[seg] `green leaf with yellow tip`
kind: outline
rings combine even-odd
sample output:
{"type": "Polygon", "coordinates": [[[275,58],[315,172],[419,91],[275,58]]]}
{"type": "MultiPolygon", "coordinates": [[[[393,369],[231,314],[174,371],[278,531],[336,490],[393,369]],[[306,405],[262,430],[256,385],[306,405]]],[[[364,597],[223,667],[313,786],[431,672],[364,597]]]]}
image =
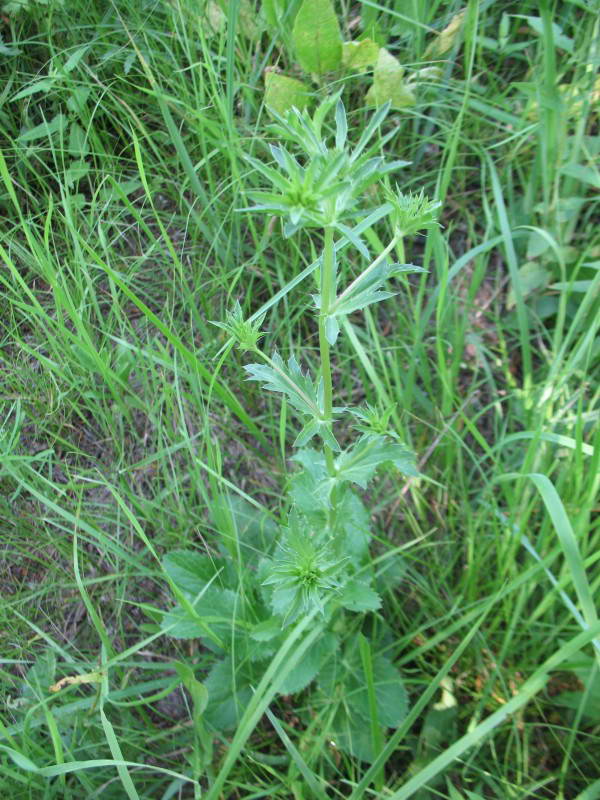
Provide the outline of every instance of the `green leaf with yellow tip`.
{"type": "Polygon", "coordinates": [[[379,106],[389,102],[393,108],[402,108],[414,105],[416,101],[415,95],[403,80],[404,70],[398,60],[384,48],[380,48],[373,76],[373,84],[366,96],[366,104],[379,106]]]}

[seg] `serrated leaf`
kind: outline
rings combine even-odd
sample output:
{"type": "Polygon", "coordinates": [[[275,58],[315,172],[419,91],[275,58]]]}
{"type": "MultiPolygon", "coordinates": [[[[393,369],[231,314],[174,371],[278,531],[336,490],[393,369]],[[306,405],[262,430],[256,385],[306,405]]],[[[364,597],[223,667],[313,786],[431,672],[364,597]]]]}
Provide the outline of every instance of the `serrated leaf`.
{"type": "Polygon", "coordinates": [[[48,138],[55,134],[64,132],[68,123],[68,118],[65,114],[59,113],[53,117],[50,121],[46,121],[22,133],[17,137],[17,141],[21,144],[38,140],[48,138]]]}
{"type": "Polygon", "coordinates": [[[368,584],[361,581],[357,578],[353,578],[344,587],[339,597],[339,601],[343,607],[351,611],[358,612],[377,611],[381,606],[381,599],[377,593],[368,584]]]}
{"type": "Polygon", "coordinates": [[[227,658],[214,664],[204,684],[208,691],[209,699],[204,717],[206,721],[218,730],[225,731],[235,728],[242,716],[252,696],[249,677],[243,672],[235,669],[231,658],[227,658]]]}
{"type": "MultiPolygon", "coordinates": [[[[324,664],[318,675],[318,685],[328,698],[340,696],[345,700],[332,723],[328,735],[338,747],[365,761],[373,761],[372,740],[370,730],[370,714],[368,690],[358,648],[352,647],[347,648],[343,658],[331,659],[324,664]]],[[[389,660],[378,654],[373,660],[373,677],[378,719],[379,724],[386,727],[397,727],[405,717],[408,710],[408,698],[400,673],[389,660]]]]}
{"type": "Polygon", "coordinates": [[[281,633],[281,621],[279,617],[271,617],[271,618],[263,621],[254,626],[250,633],[251,638],[258,642],[263,642],[270,641],[281,633]]]}
{"type": "Polygon", "coordinates": [[[378,567],[377,578],[376,577],[378,591],[382,592],[395,589],[403,580],[405,576],[407,567],[405,559],[400,554],[395,554],[386,558],[378,567]]]}
{"type": "Polygon", "coordinates": [[[397,293],[382,289],[388,280],[401,274],[420,272],[427,272],[422,267],[406,264],[392,264],[383,262],[373,268],[369,268],[356,278],[334,301],[331,308],[332,315],[336,316],[347,315],[355,311],[362,310],[370,304],[384,300],[393,296],[397,293]]]}
{"type": "Polygon", "coordinates": [[[308,104],[310,96],[308,87],[300,81],[277,73],[272,71],[268,71],[265,76],[265,104],[270,110],[282,115],[294,107],[300,110],[304,110],[308,104]]]}
{"type": "Polygon", "coordinates": [[[165,555],[162,561],[163,568],[176,585],[183,591],[193,596],[198,595],[215,575],[216,569],[213,561],[207,556],[194,551],[187,550],[171,551],[165,555]]]}
{"type": "Polygon", "coordinates": [[[342,46],[342,64],[348,71],[361,71],[377,62],[380,46],[372,40],[367,38],[358,42],[344,42],[342,46]]]}
{"type": "Polygon", "coordinates": [[[336,518],[336,536],[342,535],[344,543],[343,552],[350,556],[355,564],[359,566],[368,555],[368,547],[370,540],[370,520],[368,512],[360,499],[347,485],[342,488],[341,496],[338,500],[336,518]]]}
{"type": "Polygon", "coordinates": [[[321,411],[318,400],[317,388],[308,374],[304,375],[294,356],[290,357],[286,366],[279,354],[275,353],[272,359],[273,368],[266,364],[251,364],[243,367],[250,376],[246,379],[260,381],[263,388],[285,394],[292,406],[301,413],[321,418],[321,411]]]}
{"type": "Polygon", "coordinates": [[[290,483],[290,496],[299,510],[310,517],[316,513],[327,510],[330,505],[329,497],[333,486],[333,481],[328,474],[323,454],[308,448],[298,451],[292,458],[303,466],[302,471],[292,475],[290,483]]]}
{"type": "Polygon", "coordinates": [[[356,483],[364,489],[378,467],[388,462],[394,464],[402,473],[415,477],[419,474],[416,466],[414,454],[402,444],[390,440],[382,435],[372,434],[366,434],[360,437],[356,444],[342,453],[335,461],[335,466],[339,480],[344,480],[356,483]]]}
{"type": "Polygon", "coordinates": [[[367,763],[373,763],[375,756],[370,726],[357,716],[349,715],[342,705],[333,719],[328,736],[335,746],[352,757],[367,763]]]}
{"type": "Polygon", "coordinates": [[[305,72],[321,75],[338,69],[341,64],[342,56],[342,41],[338,21],[331,0],[304,0],[297,13],[293,28],[292,38],[298,61],[305,72]]]}
{"type": "Polygon", "coordinates": [[[412,91],[403,81],[404,70],[396,58],[384,48],[380,48],[373,76],[373,84],[365,98],[366,103],[378,106],[388,103],[393,107],[399,109],[416,104],[416,99],[412,91]]]}
{"type": "MultiPolygon", "coordinates": [[[[373,674],[379,724],[388,727],[397,727],[405,717],[408,710],[408,697],[400,673],[388,659],[380,655],[376,655],[373,660],[373,674]]],[[[366,721],[370,721],[368,690],[362,674],[357,670],[351,674],[348,683],[348,690],[347,700],[350,709],[366,721]]]]}
{"type": "Polygon", "coordinates": [[[232,621],[236,616],[237,597],[234,591],[208,586],[202,595],[193,605],[194,610],[206,625],[204,625],[179,604],[164,615],[161,624],[161,629],[174,638],[186,639],[204,637],[206,633],[206,626],[219,633],[230,632],[232,621]]]}
{"type": "Polygon", "coordinates": [[[326,660],[334,654],[340,644],[337,638],[333,633],[328,632],[324,634],[307,652],[300,663],[287,675],[279,691],[282,695],[292,694],[301,691],[314,680],[326,660]]]}
{"type": "Polygon", "coordinates": [[[303,447],[310,442],[314,436],[319,436],[335,453],[341,449],[331,430],[331,426],[327,421],[323,420],[312,419],[303,428],[296,438],[293,444],[294,447],[303,447]]]}

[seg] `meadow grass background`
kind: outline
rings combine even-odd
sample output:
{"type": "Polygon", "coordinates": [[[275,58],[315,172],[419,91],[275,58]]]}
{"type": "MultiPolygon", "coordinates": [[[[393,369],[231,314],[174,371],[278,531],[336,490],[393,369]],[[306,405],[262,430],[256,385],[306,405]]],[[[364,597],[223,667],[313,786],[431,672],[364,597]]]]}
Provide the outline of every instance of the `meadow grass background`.
{"type": "MultiPolygon", "coordinates": [[[[397,177],[402,190],[424,191],[442,202],[441,227],[406,242],[406,261],[426,266],[429,274],[406,281],[394,301],[350,318],[337,347],[334,378],[340,396],[382,407],[396,403],[392,422],[417,452],[424,478],[405,484],[396,474],[383,475],[369,497],[377,533],[374,557],[401,548],[407,566],[400,590],[387,595],[381,615],[395,635],[389,655],[404,673],[413,708],[407,723],[392,736],[376,769],[343,755],[325,736],[331,707],[308,708],[302,694],[270,704],[272,720],[261,718],[230,746],[228,737],[201,735],[173,662],[192,664],[200,681],[210,660],[198,645],[158,634],[156,611],[173,603],[158,559],[171,548],[213,548],[220,534],[213,509],[231,484],[277,515],[285,486],[290,427],[278,401],[244,380],[239,356],[219,357],[225,338],[214,325],[238,298],[247,314],[256,312],[314,260],[309,239],[283,240],[279,226],[237,211],[248,203],[243,191],[259,184],[243,155],[267,158],[268,115],[263,104],[265,68],[276,65],[294,75],[287,22],[268,32],[247,6],[231,1],[211,28],[203,2],[35,3],[7,3],[0,20],[0,403],[0,659],[0,797],[37,799],[198,797],[213,784],[225,798],[562,798],[600,798],[600,629],[594,606],[599,592],[600,337],[599,7],[595,2],[468,2],[461,31],[445,55],[427,49],[462,6],[452,2],[342,2],[336,7],[347,39],[368,25],[411,73],[434,64],[440,68],[416,87],[417,105],[390,113],[384,131],[396,130],[384,154],[412,161],[397,177]],[[80,678],[54,695],[47,687],[64,676],[80,678]]],[[[310,358],[318,347],[316,332],[303,316],[310,284],[283,291],[265,319],[266,348],[310,358]]],[[[363,105],[370,75],[336,76],[316,93],[342,89],[355,141],[372,112],[363,105]]],[[[387,230],[374,228],[370,243],[387,242],[387,230]]],[[[340,268],[355,275],[351,255],[340,268]]]]}

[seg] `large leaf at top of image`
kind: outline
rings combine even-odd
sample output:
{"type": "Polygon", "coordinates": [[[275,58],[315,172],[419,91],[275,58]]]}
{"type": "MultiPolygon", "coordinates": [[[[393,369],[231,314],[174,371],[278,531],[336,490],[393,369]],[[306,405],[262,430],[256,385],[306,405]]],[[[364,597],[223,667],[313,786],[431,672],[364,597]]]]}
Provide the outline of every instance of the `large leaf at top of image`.
{"type": "Polygon", "coordinates": [[[304,0],[296,16],[293,31],[293,41],[298,61],[306,72],[321,75],[339,68],[342,60],[342,41],[339,26],[332,3],[328,0],[304,0]]]}

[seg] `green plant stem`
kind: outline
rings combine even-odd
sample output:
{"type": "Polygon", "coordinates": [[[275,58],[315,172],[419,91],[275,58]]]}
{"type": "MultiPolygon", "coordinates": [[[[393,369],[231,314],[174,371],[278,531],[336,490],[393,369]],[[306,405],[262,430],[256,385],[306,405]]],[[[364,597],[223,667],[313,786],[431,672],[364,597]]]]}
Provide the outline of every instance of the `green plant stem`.
{"type": "MultiPolygon", "coordinates": [[[[325,230],[325,238],[321,269],[321,307],[319,317],[319,341],[321,369],[324,385],[324,405],[323,409],[325,420],[328,425],[332,424],[333,392],[329,344],[326,334],[326,320],[329,314],[332,300],[335,293],[335,284],[333,228],[328,226],[325,230]]],[[[324,450],[328,470],[331,476],[335,476],[335,470],[332,449],[325,443],[324,450]]]]}

